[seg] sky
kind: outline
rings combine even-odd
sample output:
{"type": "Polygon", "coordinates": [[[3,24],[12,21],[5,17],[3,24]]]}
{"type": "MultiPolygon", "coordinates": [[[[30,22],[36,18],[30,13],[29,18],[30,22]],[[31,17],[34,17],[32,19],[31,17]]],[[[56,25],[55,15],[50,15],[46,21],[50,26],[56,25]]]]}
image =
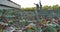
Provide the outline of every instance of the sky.
{"type": "MultiPolygon", "coordinates": [[[[10,0],[20,5],[22,6],[20,7],[35,7],[34,3],[37,3],[35,4],[39,3],[39,0],[10,0]]],[[[49,5],[47,6],[57,5],[55,4],[60,5],[60,0],[40,0],[42,5],[42,6],[49,5]]]]}

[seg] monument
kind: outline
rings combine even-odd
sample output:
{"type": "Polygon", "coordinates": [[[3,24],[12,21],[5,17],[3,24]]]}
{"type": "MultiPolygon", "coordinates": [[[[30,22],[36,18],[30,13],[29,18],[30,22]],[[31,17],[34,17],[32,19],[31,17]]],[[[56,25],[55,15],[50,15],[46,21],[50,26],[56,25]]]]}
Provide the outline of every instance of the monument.
{"type": "Polygon", "coordinates": [[[36,5],[35,15],[36,17],[36,21],[39,22],[39,18],[38,14],[39,8],[39,4],[37,4],[33,3],[36,5]]]}
{"type": "Polygon", "coordinates": [[[40,10],[39,8],[40,12],[42,9],[42,5],[40,0],[39,2],[39,6],[40,10]]]}
{"type": "Polygon", "coordinates": [[[40,21],[39,14],[42,9],[42,5],[40,0],[39,3],[40,4],[36,4],[34,3],[36,6],[35,14],[36,16],[36,20],[39,22],[40,21]]]}
{"type": "Polygon", "coordinates": [[[36,10],[40,9],[39,8],[39,4],[37,4],[33,3],[36,5],[36,10]]]}

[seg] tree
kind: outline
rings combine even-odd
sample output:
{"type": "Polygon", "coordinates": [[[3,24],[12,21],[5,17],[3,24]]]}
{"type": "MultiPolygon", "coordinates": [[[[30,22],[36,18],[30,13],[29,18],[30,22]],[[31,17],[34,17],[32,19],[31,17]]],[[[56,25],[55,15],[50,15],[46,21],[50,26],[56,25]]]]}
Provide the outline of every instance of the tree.
{"type": "Polygon", "coordinates": [[[58,5],[54,5],[52,6],[53,10],[60,10],[60,6],[58,5]]]}
{"type": "Polygon", "coordinates": [[[43,5],[42,10],[47,10],[48,8],[48,6],[44,6],[43,5]]]}
{"type": "Polygon", "coordinates": [[[21,10],[26,11],[33,11],[37,9],[34,7],[30,7],[32,8],[21,8],[21,10]]]}
{"type": "MultiPolygon", "coordinates": [[[[47,6],[43,6],[42,9],[43,10],[60,10],[60,6],[59,5],[55,5],[51,6],[45,5],[47,6]]],[[[29,7],[25,8],[21,8],[21,10],[26,11],[35,11],[36,9],[36,7],[32,7],[28,8],[29,7]]]]}

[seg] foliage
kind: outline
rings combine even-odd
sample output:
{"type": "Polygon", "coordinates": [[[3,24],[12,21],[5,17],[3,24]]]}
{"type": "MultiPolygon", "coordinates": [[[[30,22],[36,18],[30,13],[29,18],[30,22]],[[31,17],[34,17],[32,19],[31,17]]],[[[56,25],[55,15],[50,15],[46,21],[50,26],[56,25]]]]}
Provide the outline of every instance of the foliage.
{"type": "Polygon", "coordinates": [[[33,11],[37,8],[33,7],[30,7],[32,8],[21,8],[21,10],[26,11],[33,11]]]}
{"type": "MultiPolygon", "coordinates": [[[[60,6],[59,5],[55,5],[51,6],[46,5],[42,7],[42,10],[60,10],[60,6]]],[[[29,8],[21,8],[21,10],[26,11],[32,11],[36,10],[36,7],[31,7],[29,8]]]]}
{"type": "Polygon", "coordinates": [[[53,10],[52,6],[46,6],[48,5],[44,6],[43,5],[42,10],[53,10]]]}
{"type": "Polygon", "coordinates": [[[0,29],[0,32],[2,32],[2,29],[0,29]]]}
{"type": "Polygon", "coordinates": [[[50,26],[45,26],[47,27],[43,28],[43,31],[50,32],[57,32],[57,31],[54,27],[50,26]]]}
{"type": "Polygon", "coordinates": [[[54,5],[52,6],[53,10],[60,10],[60,6],[56,5],[54,5]]]}

